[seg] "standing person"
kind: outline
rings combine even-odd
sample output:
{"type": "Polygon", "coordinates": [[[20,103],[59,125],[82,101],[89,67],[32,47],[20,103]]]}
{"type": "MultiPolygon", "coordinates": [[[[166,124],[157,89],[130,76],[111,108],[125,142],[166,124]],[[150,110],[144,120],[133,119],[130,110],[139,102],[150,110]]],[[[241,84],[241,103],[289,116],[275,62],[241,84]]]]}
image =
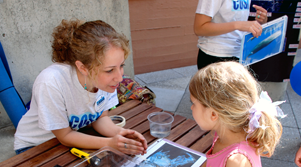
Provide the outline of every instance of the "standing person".
{"type": "Polygon", "coordinates": [[[260,36],[262,32],[262,27],[263,26],[259,25],[267,22],[267,11],[263,8],[259,6],[253,5],[256,10],[256,16],[254,21],[247,21],[249,16],[250,4],[250,0],[240,0],[236,1],[230,0],[199,0],[196,12],[194,24],[194,31],[198,38],[198,45],[199,51],[197,61],[198,70],[202,68],[209,64],[220,61],[227,60],[239,60],[239,55],[241,44],[241,40],[245,32],[251,32],[255,38],[260,36]]]}
{"type": "Polygon", "coordinates": [[[297,152],[296,151],[295,160],[295,164],[299,167],[301,167],[301,146],[297,152]]]}
{"type": "Polygon", "coordinates": [[[275,116],[284,117],[282,110],[277,105],[284,102],[277,102],[273,103],[266,92],[260,92],[260,87],[254,78],[245,67],[237,62],[230,61],[228,62],[220,62],[211,64],[199,70],[193,77],[189,85],[190,97],[192,104],[191,108],[193,116],[202,130],[212,130],[215,134],[212,146],[206,154],[207,160],[203,166],[211,166],[228,167],[232,166],[243,167],[261,167],[261,163],[260,156],[266,156],[270,157],[273,153],[282,133],[282,125],[275,116]]]}
{"type": "Polygon", "coordinates": [[[37,77],[34,83],[30,109],[22,118],[19,123],[15,135],[14,148],[17,154],[25,151],[32,147],[42,143],[55,137],[65,146],[89,149],[97,149],[108,146],[128,154],[142,154],[146,153],[147,145],[145,138],[138,132],[116,126],[108,116],[108,110],[118,104],[116,88],[122,80],[124,63],[129,53],[129,40],[122,34],[117,33],[110,25],[100,20],[95,21],[85,22],[78,20],[62,20],[61,24],[55,28],[52,35],[54,39],[52,43],[52,60],[54,63],[42,71],[37,77]],[[90,124],[97,132],[106,137],[93,136],[78,132],[77,130],[90,124]]]}

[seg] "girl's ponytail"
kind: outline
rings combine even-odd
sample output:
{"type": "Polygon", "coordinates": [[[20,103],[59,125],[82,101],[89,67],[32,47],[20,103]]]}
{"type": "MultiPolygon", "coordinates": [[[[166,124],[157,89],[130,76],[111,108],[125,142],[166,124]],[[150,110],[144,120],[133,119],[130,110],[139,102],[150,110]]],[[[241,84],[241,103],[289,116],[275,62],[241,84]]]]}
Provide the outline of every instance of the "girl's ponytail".
{"type": "Polygon", "coordinates": [[[279,141],[281,137],[282,131],[282,126],[280,122],[275,116],[283,118],[283,117],[287,116],[282,113],[282,110],[277,106],[285,101],[280,102],[276,102],[272,103],[271,99],[269,97],[266,92],[262,92],[259,101],[254,104],[250,111],[248,131],[247,140],[251,143],[257,143],[253,147],[257,149],[258,153],[262,156],[270,157],[274,152],[275,148],[279,141]]]}

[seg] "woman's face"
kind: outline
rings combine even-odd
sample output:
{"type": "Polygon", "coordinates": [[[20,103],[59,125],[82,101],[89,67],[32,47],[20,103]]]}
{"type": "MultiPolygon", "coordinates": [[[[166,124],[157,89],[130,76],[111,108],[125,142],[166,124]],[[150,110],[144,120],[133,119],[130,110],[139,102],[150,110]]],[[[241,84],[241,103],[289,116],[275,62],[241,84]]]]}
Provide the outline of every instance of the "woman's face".
{"type": "MultiPolygon", "coordinates": [[[[125,62],[124,56],[124,52],[121,48],[115,47],[110,47],[110,49],[109,50],[105,52],[105,55],[101,62],[102,63],[98,68],[97,66],[98,73],[96,77],[92,82],[93,87],[95,87],[102,90],[107,92],[112,93],[115,91],[119,84],[123,79],[122,77],[124,72],[124,60],[125,62]]],[[[92,71],[92,76],[94,76],[93,73],[92,71]]]]}

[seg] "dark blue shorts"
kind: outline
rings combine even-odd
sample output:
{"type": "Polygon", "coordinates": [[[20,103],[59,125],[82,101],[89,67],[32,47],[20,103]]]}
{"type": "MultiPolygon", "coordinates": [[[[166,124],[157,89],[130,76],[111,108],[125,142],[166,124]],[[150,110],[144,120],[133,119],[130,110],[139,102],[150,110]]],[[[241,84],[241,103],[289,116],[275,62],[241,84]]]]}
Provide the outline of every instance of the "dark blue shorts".
{"type": "Polygon", "coordinates": [[[34,147],[35,146],[30,146],[32,147],[27,147],[16,150],[15,151],[17,155],[30,149],[34,147]]]}

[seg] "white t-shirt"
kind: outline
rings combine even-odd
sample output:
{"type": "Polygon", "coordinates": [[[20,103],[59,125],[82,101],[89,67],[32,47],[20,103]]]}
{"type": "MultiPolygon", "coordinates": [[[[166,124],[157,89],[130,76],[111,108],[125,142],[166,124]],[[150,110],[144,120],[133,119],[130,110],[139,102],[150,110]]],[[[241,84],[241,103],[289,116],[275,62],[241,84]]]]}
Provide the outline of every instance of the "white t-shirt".
{"type": "Polygon", "coordinates": [[[18,125],[15,135],[14,149],[16,150],[24,147],[35,146],[55,137],[51,130],[66,128],[70,126],[73,130],[77,130],[95,121],[102,113],[102,112],[111,108],[118,104],[117,92],[111,93],[99,90],[95,93],[92,93],[85,90],[79,82],[75,68],[69,65],[61,63],[54,63],[42,71],[35,80],[33,87],[33,92],[29,111],[23,116],[18,125]]]}
{"type": "MultiPolygon", "coordinates": [[[[212,23],[223,23],[237,21],[246,21],[248,20],[250,5],[250,0],[199,0],[196,12],[198,14],[203,14],[208,16],[212,18],[212,23]]],[[[199,36],[198,44],[197,46],[206,53],[214,56],[221,57],[233,57],[231,56],[239,57],[241,42],[241,40],[245,32],[240,31],[236,30],[229,33],[224,34],[216,36],[199,36]]]]}

